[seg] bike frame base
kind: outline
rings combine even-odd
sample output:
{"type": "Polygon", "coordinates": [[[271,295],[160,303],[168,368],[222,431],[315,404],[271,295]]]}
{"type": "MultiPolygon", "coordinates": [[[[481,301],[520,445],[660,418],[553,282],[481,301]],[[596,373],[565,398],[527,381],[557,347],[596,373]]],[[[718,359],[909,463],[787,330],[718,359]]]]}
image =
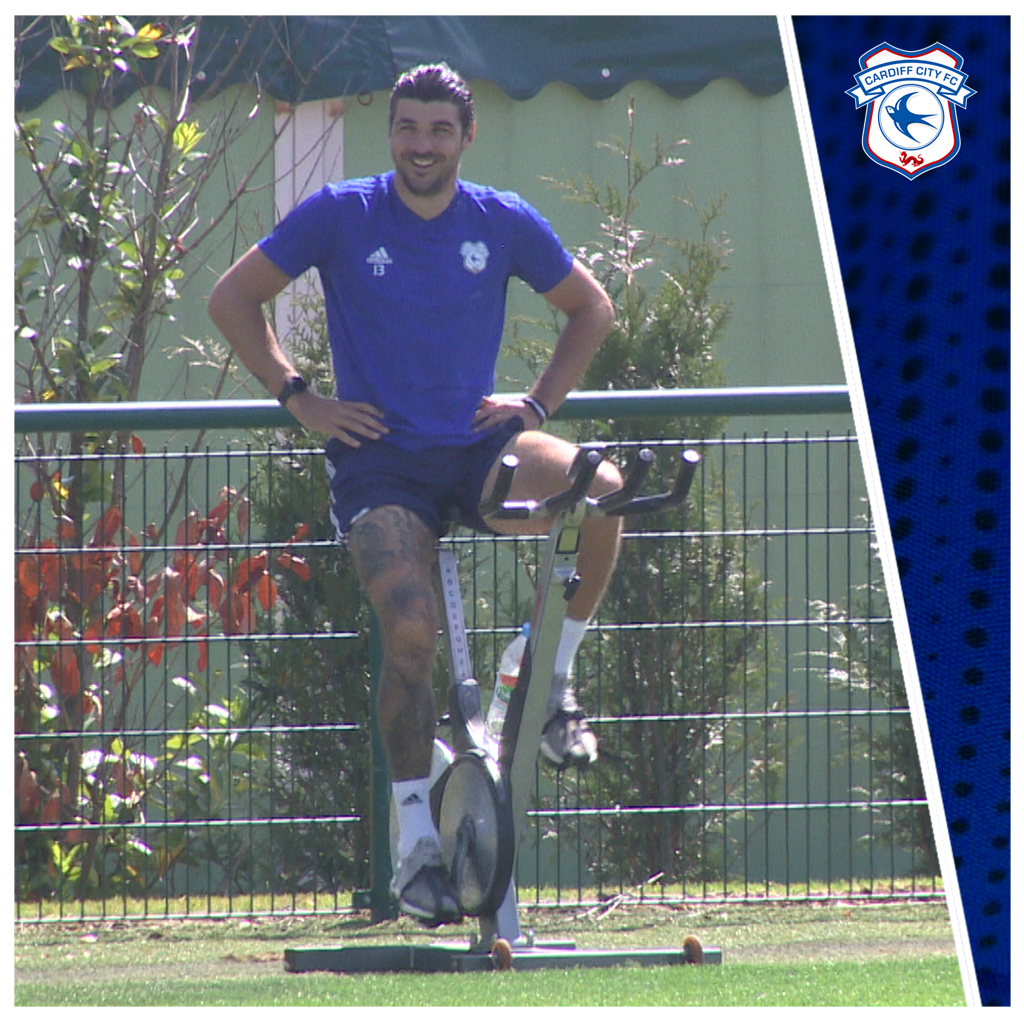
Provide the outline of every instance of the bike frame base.
{"type": "MultiPolygon", "coordinates": [[[[408,971],[425,973],[482,971],[500,969],[490,951],[476,948],[469,942],[439,942],[430,944],[359,946],[285,949],[285,961],[289,972],[324,971],[338,973],[363,973],[408,971]]],[[[691,961],[683,949],[577,949],[572,939],[560,940],[537,940],[527,945],[513,944],[511,967],[516,970],[577,967],[588,968],[623,966],[658,966],[689,965],[691,961]]],[[[702,965],[721,965],[722,950],[704,947],[702,965]]]]}

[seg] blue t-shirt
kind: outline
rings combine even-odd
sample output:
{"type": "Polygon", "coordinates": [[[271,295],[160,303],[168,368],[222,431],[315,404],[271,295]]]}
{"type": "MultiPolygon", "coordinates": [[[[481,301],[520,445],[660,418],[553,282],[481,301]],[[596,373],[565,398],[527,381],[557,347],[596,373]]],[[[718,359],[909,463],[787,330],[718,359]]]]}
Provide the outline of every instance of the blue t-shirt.
{"type": "Polygon", "coordinates": [[[483,397],[491,393],[504,322],[507,282],[516,275],[542,294],[559,284],[571,270],[572,260],[545,219],[516,194],[460,181],[454,199],[439,217],[422,220],[401,201],[390,173],[328,185],[299,205],[259,245],[270,260],[292,278],[315,266],[322,282],[338,397],[372,403],[384,412],[389,442],[412,451],[438,444],[463,444],[475,439],[471,421],[483,397]]]}

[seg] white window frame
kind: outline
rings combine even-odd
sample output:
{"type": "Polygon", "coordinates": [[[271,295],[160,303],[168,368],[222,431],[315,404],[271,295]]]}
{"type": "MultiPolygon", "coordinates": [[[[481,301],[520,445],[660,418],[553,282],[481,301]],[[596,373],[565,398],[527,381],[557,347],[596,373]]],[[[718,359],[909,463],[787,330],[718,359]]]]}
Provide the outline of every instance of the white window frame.
{"type": "MultiPolygon", "coordinates": [[[[275,222],[329,182],[341,180],[344,176],[344,103],[341,97],[292,105],[278,101],[275,110],[275,222]]],[[[280,343],[287,349],[289,337],[297,318],[296,300],[302,297],[321,294],[318,275],[310,272],[293,281],[275,300],[276,327],[280,343]]]]}

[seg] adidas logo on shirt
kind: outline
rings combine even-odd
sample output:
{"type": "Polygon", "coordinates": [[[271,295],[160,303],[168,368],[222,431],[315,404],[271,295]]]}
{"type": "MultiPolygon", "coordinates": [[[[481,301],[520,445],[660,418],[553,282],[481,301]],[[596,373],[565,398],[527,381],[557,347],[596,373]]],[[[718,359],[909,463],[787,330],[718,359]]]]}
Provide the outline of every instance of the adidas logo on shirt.
{"type": "Polygon", "coordinates": [[[366,258],[366,262],[372,266],[373,270],[373,276],[378,277],[384,276],[386,267],[393,262],[383,246],[381,246],[366,258]]]}

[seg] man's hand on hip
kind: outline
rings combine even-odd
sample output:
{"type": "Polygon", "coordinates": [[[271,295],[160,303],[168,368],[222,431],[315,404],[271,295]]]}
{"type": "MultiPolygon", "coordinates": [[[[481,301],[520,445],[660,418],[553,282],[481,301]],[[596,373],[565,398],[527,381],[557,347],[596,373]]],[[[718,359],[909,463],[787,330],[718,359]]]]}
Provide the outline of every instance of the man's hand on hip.
{"type": "Polygon", "coordinates": [[[309,431],[333,437],[352,447],[360,447],[363,440],[377,440],[389,432],[383,421],[383,413],[368,403],[336,400],[307,391],[289,398],[285,407],[309,431]]]}
{"type": "Polygon", "coordinates": [[[499,399],[492,396],[484,396],[473,420],[473,427],[476,432],[498,426],[515,416],[522,417],[525,427],[532,429],[540,428],[541,419],[532,406],[520,399],[499,399]]]}

